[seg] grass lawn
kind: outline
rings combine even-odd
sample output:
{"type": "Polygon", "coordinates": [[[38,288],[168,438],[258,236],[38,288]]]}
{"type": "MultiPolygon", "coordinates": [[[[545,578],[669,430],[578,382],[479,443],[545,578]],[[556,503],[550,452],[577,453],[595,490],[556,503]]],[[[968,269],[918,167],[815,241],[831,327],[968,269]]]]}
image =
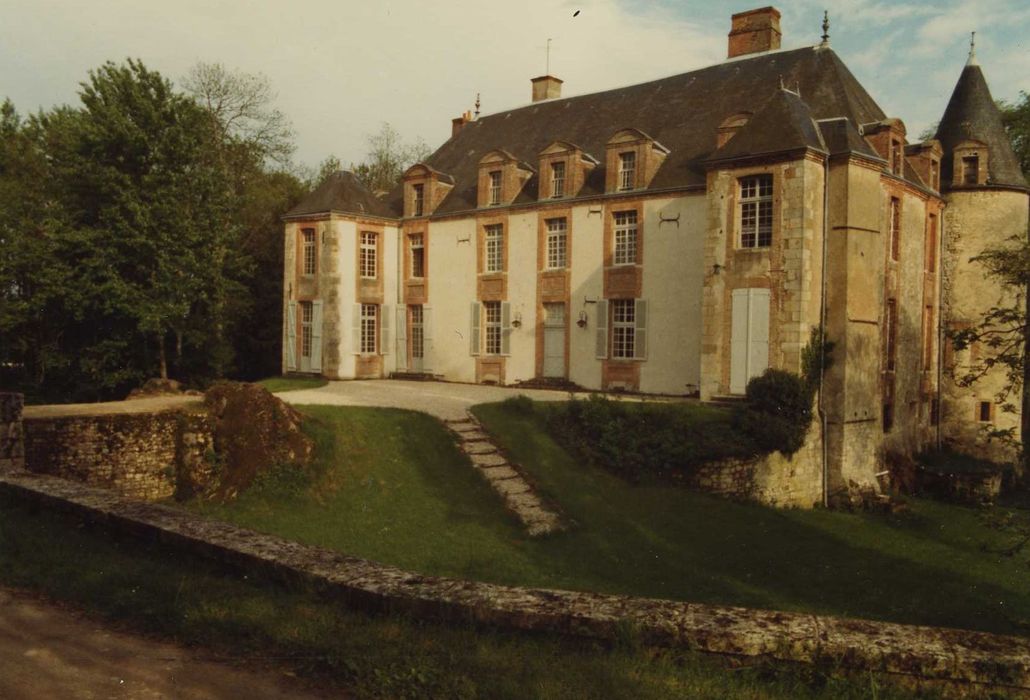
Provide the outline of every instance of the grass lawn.
{"type": "Polygon", "coordinates": [[[294,376],[290,377],[281,376],[277,377],[271,377],[258,381],[257,383],[273,393],[296,390],[307,389],[315,389],[326,385],[329,381],[321,377],[304,377],[294,376]]]}
{"type": "Polygon", "coordinates": [[[0,585],[32,590],[120,622],[132,630],[204,647],[235,661],[249,657],[255,665],[279,667],[305,677],[331,693],[360,698],[697,698],[758,700],[892,698],[917,697],[866,673],[848,678],[830,677],[818,669],[762,663],[732,670],[718,660],[691,653],[641,647],[630,638],[610,647],[591,641],[420,622],[401,616],[372,616],[347,609],[303,588],[290,589],[217,568],[210,562],[137,540],[118,538],[95,526],[45,510],[33,510],[0,496],[0,585]]]}
{"type": "Polygon", "coordinates": [[[1004,520],[974,509],[914,499],[910,513],[895,515],[779,510],[737,503],[662,485],[632,485],[604,471],[576,462],[545,433],[539,414],[515,412],[499,404],[476,407],[475,412],[538,486],[576,524],[571,531],[540,540],[529,539],[467,462],[443,427],[427,415],[396,410],[331,407],[303,407],[317,443],[321,470],[310,485],[272,477],[228,505],[194,501],[189,508],[242,525],[422,572],[510,584],[600,591],[693,601],[834,614],[1018,634],[1030,634],[1030,547],[1009,556],[997,553],[1018,541],[1020,529],[1030,526],[1030,510],[1012,506],[1004,520]]]}

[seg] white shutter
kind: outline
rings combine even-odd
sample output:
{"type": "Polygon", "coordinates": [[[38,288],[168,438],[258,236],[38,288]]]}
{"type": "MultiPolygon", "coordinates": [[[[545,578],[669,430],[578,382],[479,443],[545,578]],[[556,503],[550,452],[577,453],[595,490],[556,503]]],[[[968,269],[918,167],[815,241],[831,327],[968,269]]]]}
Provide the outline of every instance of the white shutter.
{"type": "Polygon", "coordinates": [[[286,331],[286,346],[285,350],[286,364],[287,371],[297,371],[296,334],[296,302],[290,301],[287,306],[286,331]]]}
{"type": "Polygon", "coordinates": [[[422,372],[429,372],[432,366],[433,348],[433,319],[431,306],[423,305],[423,347],[422,372]]]}
{"type": "Polygon", "coordinates": [[[606,359],[608,355],[608,300],[597,300],[596,320],[595,356],[599,359],[606,359]]]}
{"type": "Polygon", "coordinates": [[[749,315],[748,380],[761,374],[768,368],[769,350],[769,324],[770,290],[754,288],[749,290],[749,315]]]}
{"type": "Polygon", "coordinates": [[[353,304],[352,327],[351,346],[353,354],[360,354],[361,348],[361,304],[353,304]]]}
{"type": "Polygon", "coordinates": [[[731,346],[730,393],[735,394],[744,394],[748,378],[747,367],[748,351],[749,289],[735,289],[732,293],[731,346]]]}
{"type": "Polygon", "coordinates": [[[477,302],[472,302],[470,309],[470,335],[469,339],[470,345],[470,354],[475,356],[480,354],[481,327],[480,323],[481,305],[477,302]]]}
{"type": "Polygon", "coordinates": [[[380,306],[380,342],[379,346],[380,354],[386,355],[391,353],[391,331],[392,327],[391,314],[392,307],[388,305],[384,304],[380,306]]]}
{"type": "Polygon", "coordinates": [[[396,362],[396,366],[398,370],[407,369],[407,330],[408,310],[406,306],[398,305],[398,312],[396,316],[396,353],[397,357],[396,362]]]}
{"type": "Polygon", "coordinates": [[[321,371],[322,367],[322,301],[312,301],[312,324],[311,357],[311,369],[314,371],[321,371]]]}
{"type": "Polygon", "coordinates": [[[642,299],[636,299],[635,303],[634,359],[646,359],[647,355],[647,301],[642,299]]]}
{"type": "Polygon", "coordinates": [[[501,355],[511,355],[511,341],[510,337],[512,332],[511,321],[511,311],[509,302],[501,302],[501,355]]]}

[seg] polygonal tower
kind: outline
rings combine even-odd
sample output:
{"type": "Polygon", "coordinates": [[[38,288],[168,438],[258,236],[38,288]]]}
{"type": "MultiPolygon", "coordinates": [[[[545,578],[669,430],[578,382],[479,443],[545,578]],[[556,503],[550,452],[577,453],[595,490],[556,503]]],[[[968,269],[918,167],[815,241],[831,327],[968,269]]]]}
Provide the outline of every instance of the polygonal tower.
{"type": "MultiPolygon", "coordinates": [[[[1013,239],[1027,236],[1029,197],[1026,181],[1002,124],[1001,117],[971,45],[970,54],[935,135],[944,150],[941,165],[941,188],[946,200],[941,250],[942,262],[941,315],[945,332],[977,326],[991,307],[1009,307],[1023,302],[1012,288],[1006,288],[973,258],[988,249],[1012,244],[1013,239]]],[[[940,415],[941,442],[960,451],[997,460],[1009,460],[1013,455],[1011,446],[986,438],[991,429],[1013,428],[1019,436],[1021,395],[1013,394],[1001,399],[1006,380],[1004,368],[995,368],[967,387],[963,381],[973,367],[981,366],[994,350],[983,343],[975,343],[965,350],[955,352],[950,341],[942,343],[943,352],[940,415]],[[1004,409],[1009,403],[1016,411],[1004,409]]]]}

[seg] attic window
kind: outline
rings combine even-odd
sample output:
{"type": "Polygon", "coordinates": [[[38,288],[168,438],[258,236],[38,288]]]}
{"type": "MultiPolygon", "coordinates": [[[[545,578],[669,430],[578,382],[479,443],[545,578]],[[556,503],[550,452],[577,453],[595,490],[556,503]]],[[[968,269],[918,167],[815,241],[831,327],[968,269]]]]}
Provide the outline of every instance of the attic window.
{"type": "Polygon", "coordinates": [[[935,159],[931,159],[930,164],[930,180],[931,178],[930,186],[933,190],[938,191],[940,190],[940,169],[939,162],[935,159]]]}
{"type": "Polygon", "coordinates": [[[962,171],[963,175],[962,180],[962,184],[973,185],[978,184],[979,180],[979,156],[975,154],[970,156],[966,156],[962,158],[962,171]]]}
{"type": "Polygon", "coordinates": [[[636,154],[634,151],[619,153],[619,190],[630,190],[635,188],[635,176],[636,154]]]}
{"type": "Polygon", "coordinates": [[[489,174],[489,197],[488,201],[490,205],[496,205],[500,204],[501,192],[501,171],[491,171],[489,174]]]}
{"type": "Polygon", "coordinates": [[[413,216],[422,216],[424,212],[424,184],[415,184],[413,187],[413,216]]]}
{"type": "Polygon", "coordinates": [[[551,167],[551,198],[559,198],[564,196],[565,170],[565,162],[558,161],[553,163],[551,167]]]}
{"type": "Polygon", "coordinates": [[[893,157],[892,170],[895,175],[903,175],[903,149],[902,142],[898,140],[892,140],[892,153],[893,157]]]}

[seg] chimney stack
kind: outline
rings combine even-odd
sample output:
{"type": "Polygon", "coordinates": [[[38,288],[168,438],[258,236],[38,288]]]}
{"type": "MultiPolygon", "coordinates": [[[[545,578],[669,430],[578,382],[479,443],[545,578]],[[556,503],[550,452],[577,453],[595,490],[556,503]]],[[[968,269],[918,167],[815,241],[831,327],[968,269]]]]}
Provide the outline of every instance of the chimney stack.
{"type": "Polygon", "coordinates": [[[558,98],[561,96],[561,86],[563,81],[551,75],[545,75],[531,79],[532,87],[532,102],[558,98]]]}
{"type": "Polygon", "coordinates": [[[781,42],[780,19],[780,11],[770,6],[732,15],[732,23],[729,40],[728,58],[779,49],[781,42]]]}
{"type": "Polygon", "coordinates": [[[471,112],[466,111],[459,117],[452,119],[452,137],[458,134],[463,127],[472,120],[471,117],[471,112]]]}

